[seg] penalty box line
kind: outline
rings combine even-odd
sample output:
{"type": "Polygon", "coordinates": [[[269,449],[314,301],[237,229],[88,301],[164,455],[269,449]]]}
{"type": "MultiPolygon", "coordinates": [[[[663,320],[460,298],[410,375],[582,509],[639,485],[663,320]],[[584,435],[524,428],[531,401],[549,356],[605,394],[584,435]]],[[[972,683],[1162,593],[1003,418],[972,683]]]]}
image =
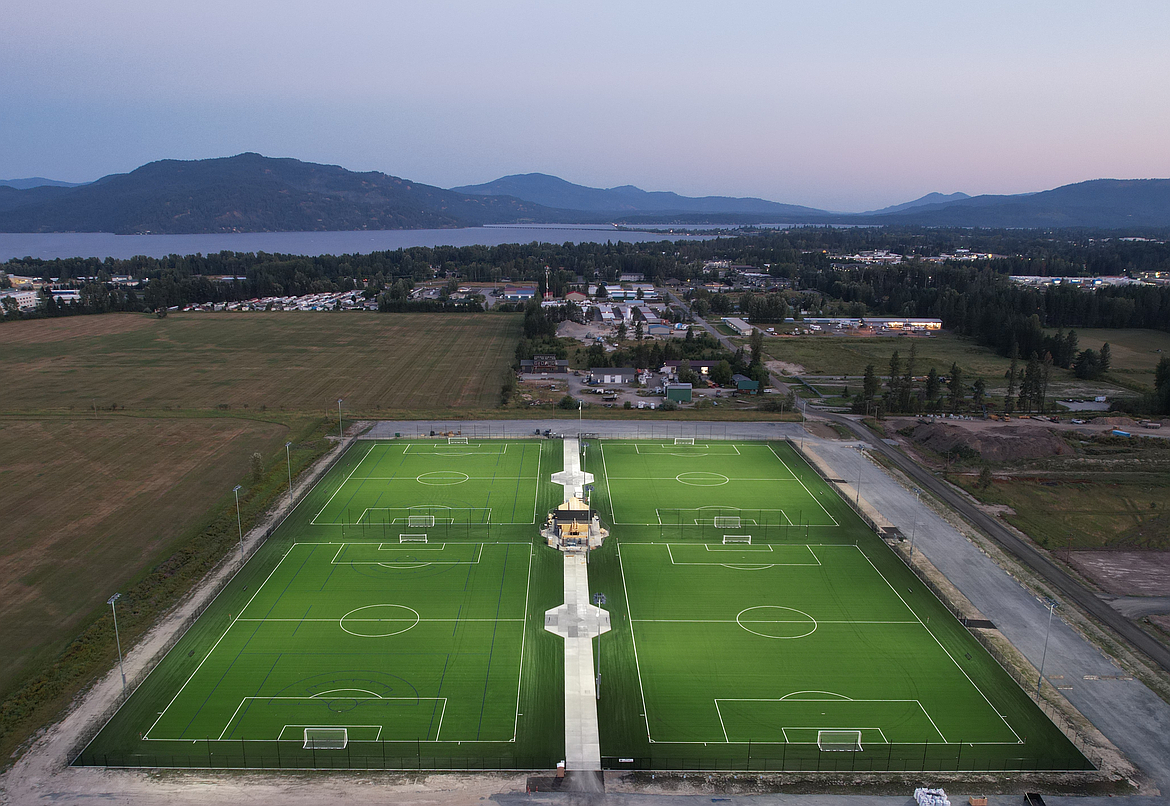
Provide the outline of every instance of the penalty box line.
{"type": "MultiPolygon", "coordinates": [[[[837,703],[845,702],[856,703],[912,703],[916,704],[941,739],[943,744],[950,744],[920,700],[916,699],[882,698],[813,698],[787,699],[790,695],[779,698],[713,698],[718,712],[720,702],[791,702],[802,703],[806,702],[837,703]]],[[[787,726],[794,730],[838,730],[821,726],[787,726]]],[[[889,744],[880,728],[875,727],[867,728],[852,727],[839,729],[842,730],[878,730],[882,735],[883,741],[889,744]]],[[[785,733],[785,743],[803,744],[808,742],[790,742],[785,733]]],[[[727,738],[726,729],[724,729],[725,740],[727,738]]],[[[722,716],[720,712],[720,720],[722,725],[722,716]]]]}
{"type": "MultiPolygon", "coordinates": [[[[322,695],[312,695],[308,696],[244,696],[218,737],[217,741],[223,741],[241,709],[248,703],[255,700],[270,701],[322,701],[322,695]]],[[[441,729],[447,703],[447,697],[383,697],[376,695],[366,697],[346,697],[342,699],[358,701],[371,701],[382,700],[391,702],[429,700],[442,704],[439,723],[434,741],[440,741],[441,729]]],[[[383,725],[356,725],[334,726],[289,723],[283,725],[276,741],[282,740],[285,730],[290,727],[348,727],[378,728],[378,733],[375,739],[366,741],[380,741],[383,725]]],[[[254,739],[253,741],[271,741],[271,739],[254,739]]],[[[390,741],[407,741],[407,739],[391,739],[390,741]]],[[[328,694],[338,692],[324,692],[328,694]]],[[[183,739],[177,741],[189,741],[183,739]]]]}
{"type": "MultiPolygon", "coordinates": [[[[804,545],[812,556],[813,562],[769,562],[759,563],[774,567],[819,567],[823,565],[810,545],[804,545]]],[[[676,560],[673,554],[671,543],[665,544],[666,545],[672,565],[681,566],[727,566],[727,562],[681,562],[676,560]]],[[[729,565],[757,565],[753,562],[733,563],[729,565]]],[[[684,546],[693,544],[673,544],[674,545],[684,546]]],[[[732,549],[719,549],[719,551],[729,551],[732,549]]],[[[766,546],[770,550],[772,546],[766,546]]]]}
{"type": "MultiPolygon", "coordinates": [[[[380,565],[392,567],[396,564],[388,560],[339,560],[340,556],[350,546],[368,546],[373,544],[347,542],[341,544],[337,552],[329,563],[333,565],[380,565]]],[[[460,544],[478,546],[478,551],[473,560],[454,560],[448,561],[438,560],[414,561],[401,564],[415,567],[426,565],[477,565],[481,562],[484,544],[460,544]]],[[[378,543],[378,550],[387,552],[398,550],[409,551],[425,550],[436,550],[429,547],[434,546],[442,550],[448,545],[461,545],[459,544],[396,544],[378,543]]]]}

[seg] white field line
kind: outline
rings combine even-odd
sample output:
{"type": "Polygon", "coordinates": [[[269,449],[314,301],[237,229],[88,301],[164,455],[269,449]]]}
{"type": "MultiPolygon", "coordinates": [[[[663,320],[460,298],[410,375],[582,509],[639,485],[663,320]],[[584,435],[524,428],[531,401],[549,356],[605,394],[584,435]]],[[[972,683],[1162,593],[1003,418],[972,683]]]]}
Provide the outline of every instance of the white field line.
{"type": "MultiPolygon", "coordinates": [[[[402,622],[419,623],[442,622],[450,623],[479,622],[497,623],[502,622],[524,622],[524,618],[421,618],[417,619],[409,618],[346,618],[346,622],[402,622]]],[[[315,622],[332,623],[338,622],[340,618],[242,618],[237,620],[245,622],[276,623],[284,622],[295,623],[315,622]]]]}
{"type": "Polygon", "coordinates": [[[516,706],[514,721],[514,731],[512,741],[516,741],[518,733],[518,724],[524,663],[525,658],[524,653],[526,637],[528,627],[527,622],[528,618],[529,598],[534,547],[529,545],[528,574],[526,585],[526,591],[522,632],[522,639],[517,687],[516,706]]]}
{"type": "Polygon", "coordinates": [[[539,503],[540,473],[541,460],[543,452],[543,445],[538,445],[538,465],[535,484],[534,495],[534,506],[532,524],[537,524],[537,510],[539,503]]]}
{"type": "Polygon", "coordinates": [[[632,608],[628,590],[628,586],[624,572],[624,563],[621,556],[621,544],[617,543],[617,554],[621,573],[627,611],[629,615],[631,626],[631,642],[634,652],[636,669],[638,677],[644,717],[649,743],[655,742],[650,732],[643,680],[641,674],[635,637],[634,637],[632,608]]]}
{"type": "Polygon", "coordinates": [[[1022,744],[1023,742],[1019,735],[981,689],[970,677],[962,667],[946,648],[921,620],[917,613],[908,605],[905,600],[865,553],[858,547],[857,549],[904,605],[915,617],[918,622],[950,659],[977,692],[981,695],[991,708],[1004,723],[1017,739],[1017,743],[1022,744]]]}
{"type": "Polygon", "coordinates": [[[250,606],[252,602],[265,586],[275,572],[283,563],[289,554],[298,544],[293,543],[270,572],[263,583],[259,586],[240,613],[232,621],[224,632],[207,653],[180,688],[155,721],[142,737],[149,740],[150,733],[182,693],[186,687],[226,636],[239,618],[250,606]]]}
{"type": "Polygon", "coordinates": [[[833,522],[834,526],[839,527],[840,525],[817,499],[817,496],[813,495],[799,478],[777,453],[771,445],[767,446],[773,455],[797,481],[805,490],[812,499],[833,522]]]}
{"type": "Polygon", "coordinates": [[[349,480],[369,455],[375,447],[382,443],[372,443],[370,447],[343,482],[339,486],[310,522],[310,525],[337,525],[335,524],[318,524],[317,519],[322,514],[332,501],[335,496],[347,485],[349,480]]]}
{"type": "Polygon", "coordinates": [[[724,743],[730,743],[730,742],[720,708],[719,702],[720,702],[719,698],[714,698],[714,702],[724,737],[724,743]]]}
{"type": "Polygon", "coordinates": [[[603,467],[603,471],[605,475],[608,496],[611,509],[611,521],[617,525],[618,522],[614,508],[614,500],[610,483],[610,478],[606,462],[605,453],[605,446],[603,441],[600,445],[603,467]]]}

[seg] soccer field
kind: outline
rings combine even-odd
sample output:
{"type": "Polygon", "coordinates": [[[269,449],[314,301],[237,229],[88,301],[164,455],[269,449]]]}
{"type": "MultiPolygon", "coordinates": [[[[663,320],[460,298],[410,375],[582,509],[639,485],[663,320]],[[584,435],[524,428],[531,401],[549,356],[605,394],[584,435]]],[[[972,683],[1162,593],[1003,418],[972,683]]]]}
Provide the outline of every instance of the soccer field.
{"type": "Polygon", "coordinates": [[[591,566],[591,586],[606,595],[615,629],[600,639],[602,752],[612,765],[678,769],[984,769],[1081,768],[1085,761],[968,632],[786,443],[717,443],[689,445],[599,441],[589,470],[605,473],[595,486],[594,505],[612,516],[618,541],[601,549],[591,566]]]}
{"type": "Polygon", "coordinates": [[[396,543],[295,543],[144,736],[146,741],[233,740],[297,740],[319,728],[346,729],[348,742],[401,741],[515,741],[532,544],[396,543]]]}
{"type": "MultiPolygon", "coordinates": [[[[544,612],[564,603],[562,554],[542,544],[538,526],[564,493],[550,478],[563,467],[563,443],[557,440],[431,440],[358,441],[305,497],[84,752],[77,763],[156,767],[547,768],[564,756],[563,643],[543,628],[544,612]]],[[[604,594],[613,629],[597,640],[601,754],[607,766],[673,769],[975,770],[1080,769],[1087,762],[945,607],[787,443],[592,440],[581,444],[584,468],[595,476],[589,498],[612,535],[589,559],[589,592],[604,594]]]]}
{"type": "Polygon", "coordinates": [[[560,489],[548,480],[562,461],[560,442],[534,440],[452,444],[445,439],[357,442],[302,501],[91,744],[78,763],[158,767],[523,768],[552,766],[564,753],[559,639],[542,630],[542,612],[562,602],[561,556],[536,542],[536,517],[560,502],[560,489]]]}

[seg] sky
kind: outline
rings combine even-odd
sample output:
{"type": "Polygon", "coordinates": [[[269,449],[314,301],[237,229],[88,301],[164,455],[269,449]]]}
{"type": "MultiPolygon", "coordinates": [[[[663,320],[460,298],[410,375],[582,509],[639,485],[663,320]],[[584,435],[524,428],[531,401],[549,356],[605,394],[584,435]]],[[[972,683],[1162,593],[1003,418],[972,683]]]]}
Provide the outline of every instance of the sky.
{"type": "Polygon", "coordinates": [[[160,159],[201,159],[249,151],[387,173],[443,187],[480,183],[514,173],[543,172],[595,188],[628,184],[691,195],[751,196],[839,211],[873,210],[933,192],[1021,193],[1097,178],[1170,178],[1170,3],[1160,0],[1027,2],[859,1],[568,2],[333,0],[326,2],[101,0],[8,2],[0,16],[0,178],[44,177],[81,183],[160,159]]]}

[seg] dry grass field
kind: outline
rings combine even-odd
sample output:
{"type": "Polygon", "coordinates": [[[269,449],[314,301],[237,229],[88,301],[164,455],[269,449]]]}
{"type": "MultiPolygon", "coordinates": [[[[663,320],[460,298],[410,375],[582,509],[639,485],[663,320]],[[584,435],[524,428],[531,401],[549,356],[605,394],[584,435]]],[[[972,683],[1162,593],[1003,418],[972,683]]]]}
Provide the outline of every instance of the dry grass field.
{"type": "Polygon", "coordinates": [[[54,714],[90,676],[108,667],[113,649],[106,598],[119,589],[127,594],[119,620],[125,641],[132,641],[229,547],[237,534],[233,510],[228,524],[224,505],[236,483],[245,483],[244,527],[285,488],[284,441],[292,438],[294,472],[302,469],[329,447],[322,434],[336,428],[337,398],[344,398],[347,417],[429,415],[495,408],[523,326],[520,315],[288,313],[173,314],[161,320],[149,315],[116,314],[3,323],[0,334],[0,511],[5,513],[4,541],[0,556],[0,641],[7,659],[0,667],[0,749],[5,755],[30,731],[54,714]],[[264,482],[254,486],[248,479],[252,452],[265,458],[264,482]]]}
{"type": "Polygon", "coordinates": [[[499,403],[499,390],[513,358],[522,323],[518,314],[458,315],[285,312],[277,313],[177,313],[162,319],[143,315],[123,314],[28,321],[4,325],[0,350],[0,388],[6,389],[1,408],[6,411],[87,410],[93,407],[138,410],[255,409],[324,413],[336,410],[336,400],[343,397],[347,411],[372,415],[391,409],[410,411],[493,408],[499,403]]]}
{"type": "Polygon", "coordinates": [[[96,421],[76,418],[0,419],[0,511],[5,512],[4,547],[0,555],[0,645],[5,649],[5,662],[0,665],[0,697],[8,693],[12,684],[59,653],[113,593],[172,552],[175,541],[201,521],[214,504],[230,494],[232,481],[246,475],[253,450],[267,455],[281,449],[287,429],[280,424],[229,418],[183,419],[122,418],[107,415],[96,421]]]}
{"type": "Polygon", "coordinates": [[[969,376],[1000,380],[1010,365],[1010,361],[971,340],[963,339],[946,331],[931,337],[870,336],[866,337],[825,335],[769,338],[764,341],[765,352],[773,359],[799,365],[805,369],[801,374],[812,375],[862,376],[867,364],[873,364],[877,373],[882,376],[888,371],[890,356],[897,349],[904,364],[913,343],[917,348],[916,373],[925,375],[932,366],[944,375],[953,363],[958,363],[969,376]]]}
{"type": "Polygon", "coordinates": [[[1161,357],[1170,356],[1170,333],[1152,330],[1134,329],[1113,330],[1109,329],[1086,329],[1077,331],[1079,349],[1099,350],[1104,343],[1110,343],[1111,361],[1110,374],[1130,380],[1133,385],[1152,387],[1155,368],[1161,357]]]}

